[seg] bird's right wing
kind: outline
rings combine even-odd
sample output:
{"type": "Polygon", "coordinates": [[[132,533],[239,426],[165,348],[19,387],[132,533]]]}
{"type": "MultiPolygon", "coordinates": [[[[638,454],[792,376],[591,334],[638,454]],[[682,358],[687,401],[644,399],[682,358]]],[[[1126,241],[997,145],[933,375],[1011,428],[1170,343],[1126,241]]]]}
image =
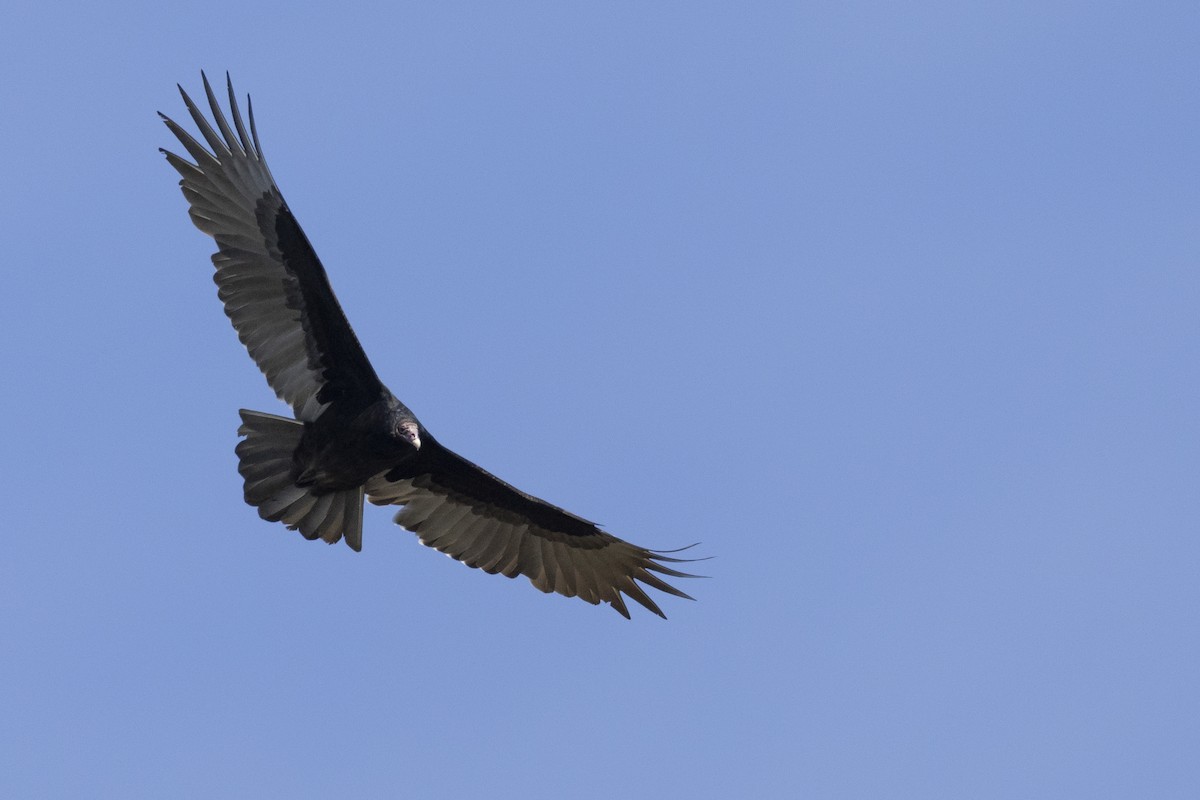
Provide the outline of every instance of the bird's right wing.
{"type": "Polygon", "coordinates": [[[252,110],[249,106],[250,136],[243,122],[230,80],[227,84],[234,126],[230,127],[205,76],[204,87],[220,136],[180,86],[184,102],[210,150],[205,148],[169,117],[159,114],[196,163],[164,150],[167,160],[181,175],[180,187],[190,206],[189,214],[198,228],[215,239],[219,250],[212,256],[219,296],[240,338],[278,396],[292,407],[298,419],[312,421],[332,401],[377,396],[382,387],[335,297],[323,267],[279,191],[262,156],[252,110]]]}

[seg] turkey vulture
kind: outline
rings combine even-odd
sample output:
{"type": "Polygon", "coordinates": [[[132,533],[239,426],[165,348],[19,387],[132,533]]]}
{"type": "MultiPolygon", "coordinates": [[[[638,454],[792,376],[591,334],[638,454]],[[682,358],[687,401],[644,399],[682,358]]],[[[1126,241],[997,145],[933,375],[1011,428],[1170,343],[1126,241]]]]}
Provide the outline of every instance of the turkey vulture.
{"type": "Polygon", "coordinates": [[[292,408],[295,419],[242,409],[237,449],[245,499],[265,520],[281,522],[310,540],[345,541],[355,552],[361,549],[363,499],[402,506],[394,522],[418,535],[421,542],[473,567],[512,578],[521,573],[538,589],[581,598],[593,605],[606,602],[628,619],[629,615],[622,593],[665,619],[665,615],[637,582],[679,597],[693,599],[653,573],[694,578],[665,564],[690,561],[633,545],[600,529],[596,524],[518,490],[441,445],[377,377],[336,299],[324,268],[282,196],[264,160],[248,99],[249,136],[227,74],[227,83],[233,126],[228,122],[205,75],[201,75],[217,131],[180,85],[181,97],[209,149],[164,114],[159,114],[195,163],[165,150],[160,150],[182,177],[180,184],[194,224],[218,244],[212,258],[219,298],[239,337],[277,395],[292,408]]]}

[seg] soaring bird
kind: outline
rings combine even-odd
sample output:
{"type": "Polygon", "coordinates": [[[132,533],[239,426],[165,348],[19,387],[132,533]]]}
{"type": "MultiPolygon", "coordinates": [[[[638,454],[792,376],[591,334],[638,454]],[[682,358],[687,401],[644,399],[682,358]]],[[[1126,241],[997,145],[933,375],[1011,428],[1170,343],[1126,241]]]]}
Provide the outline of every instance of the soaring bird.
{"type": "Polygon", "coordinates": [[[216,130],[180,85],[181,97],[208,148],[163,113],[159,115],[195,163],[162,148],[167,161],[181,174],[180,186],[195,226],[215,240],[218,250],[212,255],[219,298],[239,337],[277,396],[291,407],[295,419],[242,409],[237,450],[245,500],[265,520],[283,523],[310,540],[343,541],[356,552],[362,548],[363,495],[374,504],[402,506],[394,521],[430,546],[471,567],[512,578],[524,574],[537,589],[580,598],[594,605],[605,602],[628,619],[624,594],[660,617],[666,616],[639,583],[672,595],[693,599],[657,576],[695,577],[666,565],[691,560],[636,546],[600,529],[596,524],[521,491],[441,445],[413,414],[379,379],[338,304],[322,264],[280,192],[263,157],[251,104],[247,98],[249,135],[230,80],[226,75],[233,126],[229,124],[204,73],[202,79],[216,130]]]}

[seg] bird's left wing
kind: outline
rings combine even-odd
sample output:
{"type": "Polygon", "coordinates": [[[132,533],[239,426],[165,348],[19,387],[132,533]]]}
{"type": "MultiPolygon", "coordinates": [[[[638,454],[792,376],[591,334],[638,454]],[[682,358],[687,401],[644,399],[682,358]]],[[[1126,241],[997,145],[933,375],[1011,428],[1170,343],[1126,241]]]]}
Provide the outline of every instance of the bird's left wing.
{"type": "Polygon", "coordinates": [[[417,534],[422,542],[474,568],[513,578],[524,574],[539,590],[578,597],[592,604],[607,603],[628,619],[629,615],[622,593],[661,617],[666,616],[637,582],[676,596],[693,599],[653,573],[677,577],[697,577],[663,565],[689,561],[628,543],[600,529],[597,525],[520,491],[424,435],[416,467],[378,475],[365,486],[369,501],[378,505],[404,505],[394,518],[397,524],[417,534]]]}
{"type": "Polygon", "coordinates": [[[249,136],[238,107],[231,82],[226,78],[234,127],[227,121],[206,77],[202,79],[219,135],[181,86],[184,103],[208,146],[208,150],[169,117],[159,114],[196,163],[162,149],[168,161],[181,175],[180,187],[190,206],[190,216],[198,228],[215,239],[219,249],[212,257],[220,299],[240,338],[278,396],[292,407],[298,420],[313,420],[330,403],[342,398],[375,398],[382,386],[338,304],[321,263],[279,191],[262,156],[252,109],[249,105],[249,136]]]}

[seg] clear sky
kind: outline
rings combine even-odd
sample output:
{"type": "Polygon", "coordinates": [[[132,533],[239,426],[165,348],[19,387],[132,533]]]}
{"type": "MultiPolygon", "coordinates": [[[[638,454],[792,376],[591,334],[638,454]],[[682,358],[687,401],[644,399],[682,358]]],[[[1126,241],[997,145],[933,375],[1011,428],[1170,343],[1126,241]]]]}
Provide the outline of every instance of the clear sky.
{"type": "Polygon", "coordinates": [[[1200,797],[1200,366],[1200,97],[1200,8],[1191,3],[227,3],[118,3],[9,5],[0,15],[0,237],[4,252],[0,595],[0,797],[977,798],[1200,797]],[[382,509],[368,508],[362,553],[305,541],[244,506],[234,452],[239,407],[286,414],[236,340],[211,284],[210,241],[190,224],[175,175],[156,149],[173,143],[156,110],[187,120],[174,83],[198,92],[200,68],[252,95],[265,154],[380,375],[444,443],[511,482],[652,548],[699,544],[708,580],[685,582],[698,603],[661,597],[668,619],[618,614],[468,569],[421,545],[382,509]]]}

